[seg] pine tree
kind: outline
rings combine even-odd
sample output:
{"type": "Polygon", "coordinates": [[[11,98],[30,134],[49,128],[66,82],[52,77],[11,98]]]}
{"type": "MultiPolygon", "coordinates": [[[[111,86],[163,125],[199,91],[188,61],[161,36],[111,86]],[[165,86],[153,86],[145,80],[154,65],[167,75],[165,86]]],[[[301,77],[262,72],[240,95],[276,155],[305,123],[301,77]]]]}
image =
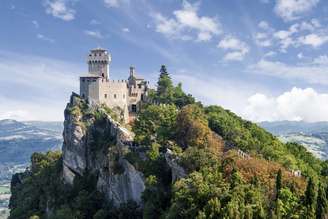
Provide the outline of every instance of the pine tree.
{"type": "Polygon", "coordinates": [[[160,74],[159,79],[157,85],[157,94],[159,98],[160,101],[166,103],[170,101],[173,97],[173,83],[167,70],[165,65],[162,65],[160,70],[160,74]]]}
{"type": "Polygon", "coordinates": [[[278,200],[280,191],[282,187],[282,172],[280,168],[279,170],[276,177],[276,200],[278,200]]]}
{"type": "Polygon", "coordinates": [[[307,185],[307,187],[305,193],[305,197],[304,204],[306,208],[306,218],[315,218],[315,208],[316,194],[315,183],[314,183],[312,178],[309,178],[307,185]]]}
{"type": "Polygon", "coordinates": [[[327,200],[326,193],[323,187],[324,186],[319,185],[317,200],[316,217],[318,219],[324,219],[328,211],[328,205],[327,200]]]}

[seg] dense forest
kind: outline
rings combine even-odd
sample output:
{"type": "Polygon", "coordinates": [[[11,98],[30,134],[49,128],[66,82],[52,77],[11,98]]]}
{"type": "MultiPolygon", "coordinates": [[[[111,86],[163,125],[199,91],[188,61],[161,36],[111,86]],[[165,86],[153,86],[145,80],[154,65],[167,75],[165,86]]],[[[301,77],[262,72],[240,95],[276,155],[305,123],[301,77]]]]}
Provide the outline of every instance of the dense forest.
{"type": "Polygon", "coordinates": [[[150,100],[148,104],[144,104],[137,118],[131,126],[131,130],[135,133],[135,142],[145,148],[147,158],[142,160],[133,150],[125,155],[127,160],[144,174],[146,188],[142,196],[142,207],[131,201],[116,208],[110,202],[106,202],[104,196],[96,190],[96,176],[86,173],[82,176],[75,178],[73,186],[64,185],[61,178],[62,157],[60,152],[36,153],[32,156],[30,169],[24,173],[14,175],[12,181],[12,194],[10,205],[12,219],[29,218],[59,218],[96,219],[119,218],[258,218],[328,218],[327,183],[328,163],[317,159],[302,146],[294,143],[284,144],[271,134],[253,123],[242,119],[233,113],[218,106],[204,106],[182,90],[182,84],[174,85],[165,66],[161,66],[157,90],[150,90],[149,95],[150,100]],[[171,152],[185,172],[185,176],[173,181],[170,169],[165,160],[166,151],[171,152]],[[301,176],[294,173],[301,172],[301,176]]]}

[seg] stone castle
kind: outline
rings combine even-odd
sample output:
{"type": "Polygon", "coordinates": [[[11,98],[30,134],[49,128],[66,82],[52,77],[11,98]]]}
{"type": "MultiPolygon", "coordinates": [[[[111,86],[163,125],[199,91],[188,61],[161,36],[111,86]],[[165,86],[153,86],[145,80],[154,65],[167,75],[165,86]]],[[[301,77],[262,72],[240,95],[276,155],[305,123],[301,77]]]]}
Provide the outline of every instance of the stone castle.
{"type": "Polygon", "coordinates": [[[120,113],[125,123],[126,123],[134,119],[136,114],[139,110],[142,102],[146,101],[149,87],[149,82],[137,77],[134,67],[130,67],[129,76],[127,80],[110,80],[109,67],[111,60],[111,56],[107,50],[101,48],[97,48],[91,50],[87,58],[88,68],[88,74],[80,77],[80,96],[86,100],[91,104],[104,104],[115,111],[120,113]]]}

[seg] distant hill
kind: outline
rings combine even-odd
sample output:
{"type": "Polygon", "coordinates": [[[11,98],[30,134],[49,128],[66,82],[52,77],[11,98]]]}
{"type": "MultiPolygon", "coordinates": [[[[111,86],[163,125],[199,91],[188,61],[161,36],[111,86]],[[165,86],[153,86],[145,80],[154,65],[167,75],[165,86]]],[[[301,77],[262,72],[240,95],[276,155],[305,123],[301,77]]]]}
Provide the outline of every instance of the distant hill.
{"type": "Polygon", "coordinates": [[[295,142],[303,145],[312,153],[317,157],[324,160],[328,159],[328,122],[314,122],[312,123],[300,121],[299,122],[293,121],[281,121],[277,122],[263,122],[258,125],[264,128],[268,131],[277,136],[284,142],[295,142]]]}
{"type": "Polygon", "coordinates": [[[54,149],[60,149],[62,141],[62,130],[63,124],[60,122],[20,122],[13,120],[0,120],[0,165],[6,163],[24,163],[29,161],[30,157],[33,152],[38,151],[42,152],[54,149]]]}
{"type": "Polygon", "coordinates": [[[328,122],[313,122],[313,123],[301,121],[280,121],[276,122],[262,122],[258,124],[273,134],[278,135],[283,135],[293,133],[299,133],[301,132],[305,134],[319,133],[324,132],[328,133],[328,122]]]}
{"type": "Polygon", "coordinates": [[[9,213],[7,207],[9,203],[10,191],[10,181],[14,173],[21,172],[29,165],[30,157],[33,152],[44,152],[50,150],[57,150],[61,149],[62,141],[63,122],[42,122],[36,121],[30,122],[19,122],[14,120],[10,120],[0,120],[0,218],[7,218],[9,213]]]}

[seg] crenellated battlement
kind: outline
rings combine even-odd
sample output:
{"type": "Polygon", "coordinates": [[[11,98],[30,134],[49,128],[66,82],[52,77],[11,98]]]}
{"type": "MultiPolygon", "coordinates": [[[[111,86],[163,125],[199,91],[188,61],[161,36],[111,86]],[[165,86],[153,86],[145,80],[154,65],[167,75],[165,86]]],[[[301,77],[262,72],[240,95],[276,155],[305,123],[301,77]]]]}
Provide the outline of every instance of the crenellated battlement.
{"type": "Polygon", "coordinates": [[[92,50],[91,50],[87,58],[88,68],[89,68],[88,75],[80,77],[80,96],[93,104],[106,104],[110,108],[114,109],[118,108],[122,110],[124,115],[125,121],[127,122],[133,118],[135,113],[140,110],[141,102],[145,101],[148,93],[148,82],[141,78],[138,78],[134,67],[129,67],[129,75],[128,79],[112,80],[109,77],[109,65],[111,61],[111,56],[106,49],[97,48],[92,50]]]}

